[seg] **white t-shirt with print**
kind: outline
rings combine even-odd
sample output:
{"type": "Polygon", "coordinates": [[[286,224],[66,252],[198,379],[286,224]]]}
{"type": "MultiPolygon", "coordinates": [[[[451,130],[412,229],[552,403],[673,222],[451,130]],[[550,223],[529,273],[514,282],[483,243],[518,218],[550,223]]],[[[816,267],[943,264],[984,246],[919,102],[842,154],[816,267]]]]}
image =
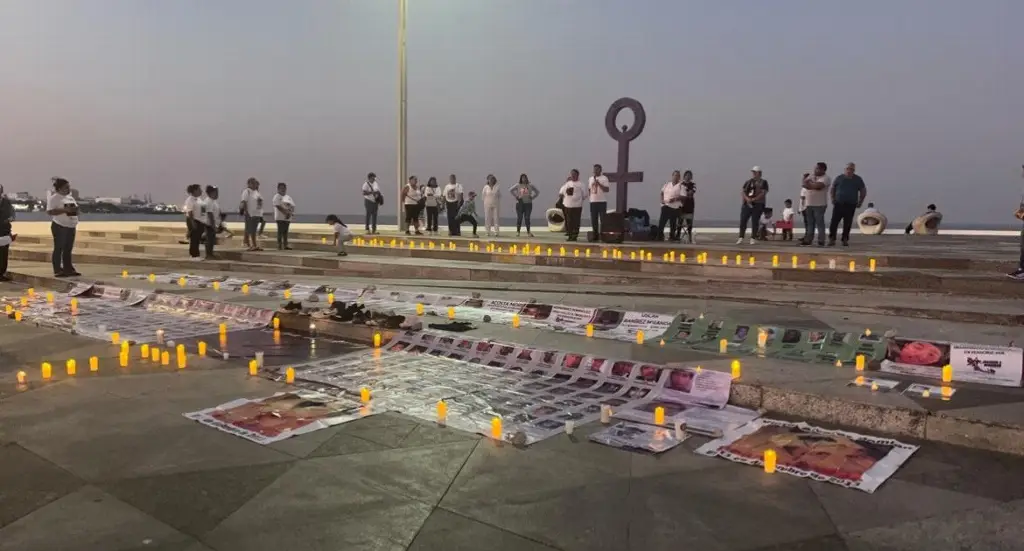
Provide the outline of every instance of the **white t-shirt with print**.
{"type": "Polygon", "coordinates": [[[584,201],[584,195],[586,191],[581,181],[569,181],[565,182],[559,191],[559,195],[561,195],[563,199],[563,205],[567,208],[582,208],[584,201]],[[571,195],[567,192],[571,189],[573,190],[571,195]]]}
{"type": "Polygon", "coordinates": [[[785,207],[782,212],[782,220],[786,222],[792,222],[794,217],[794,210],[790,207],[785,207]]]}
{"type": "Polygon", "coordinates": [[[675,184],[672,182],[668,182],[663,185],[661,192],[662,204],[671,208],[682,208],[682,198],[685,193],[684,187],[681,183],[675,184]]]}
{"type": "Polygon", "coordinates": [[[380,189],[377,180],[373,182],[364,182],[362,186],[362,195],[365,200],[371,201],[375,201],[375,193],[379,193],[380,189]]]}
{"type": "MultiPolygon", "coordinates": [[[[77,207],[77,202],[70,194],[66,195],[62,195],[52,191],[47,200],[47,210],[53,210],[62,208],[66,208],[73,205],[77,207]]],[[[70,228],[76,228],[79,222],[78,216],[70,216],[66,214],[60,214],[51,216],[53,222],[63,227],[70,228]]]]}
{"type": "Polygon", "coordinates": [[[445,201],[449,203],[458,203],[460,195],[464,193],[463,187],[458,183],[453,184],[449,182],[443,189],[442,194],[445,201]]]}
{"type": "Polygon", "coordinates": [[[404,202],[405,205],[410,206],[417,205],[422,196],[422,188],[418,186],[415,188],[408,184],[405,186],[406,192],[404,202]]]}
{"type": "Polygon", "coordinates": [[[195,211],[197,206],[198,198],[190,194],[187,196],[185,201],[183,205],[183,211],[186,216],[195,211]]]}
{"type": "Polygon", "coordinates": [[[259,217],[263,216],[263,200],[259,191],[253,189],[247,188],[242,192],[241,201],[245,203],[246,213],[251,217],[259,217]]]}
{"type": "Polygon", "coordinates": [[[202,219],[204,223],[209,223],[209,215],[212,214],[214,227],[219,227],[221,223],[221,209],[218,201],[207,196],[203,201],[203,209],[205,211],[202,219]]]}
{"type": "Polygon", "coordinates": [[[597,185],[598,183],[607,187],[609,186],[609,179],[603,174],[596,177],[590,177],[588,181],[589,191],[589,199],[591,203],[600,202],[606,202],[606,193],[603,188],[597,185]]]}
{"type": "Polygon", "coordinates": [[[272,205],[274,208],[275,221],[291,221],[294,210],[295,204],[290,195],[277,193],[274,196],[272,200],[272,205]],[[284,214],[276,207],[282,207],[290,214],[284,214]]]}

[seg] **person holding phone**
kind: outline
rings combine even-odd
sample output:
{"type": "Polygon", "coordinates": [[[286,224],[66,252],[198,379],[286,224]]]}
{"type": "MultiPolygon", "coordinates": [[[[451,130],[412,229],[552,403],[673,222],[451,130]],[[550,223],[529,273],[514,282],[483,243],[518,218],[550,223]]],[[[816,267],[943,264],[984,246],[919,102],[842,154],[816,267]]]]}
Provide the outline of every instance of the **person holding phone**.
{"type": "Polygon", "coordinates": [[[798,244],[809,247],[813,242],[817,231],[817,246],[824,246],[826,237],[825,214],[827,209],[831,182],[827,174],[827,165],[823,162],[817,162],[812,174],[805,173],[802,180],[801,189],[801,204],[804,214],[805,234],[798,244]]]}
{"type": "Polygon", "coordinates": [[[51,231],[54,241],[52,256],[52,264],[55,277],[67,277],[80,276],[73,266],[72,255],[76,234],[76,229],[79,222],[77,202],[72,195],[70,185],[66,179],[57,177],[52,179],[53,185],[53,190],[49,195],[47,201],[47,214],[51,216],[51,231]]]}
{"type": "Polygon", "coordinates": [[[582,208],[586,191],[579,179],[579,170],[573,169],[570,173],[568,178],[559,191],[559,197],[565,211],[565,222],[567,233],[567,241],[573,242],[577,241],[580,229],[582,208]]]}
{"type": "Polygon", "coordinates": [[[606,194],[610,192],[610,185],[608,177],[603,174],[603,167],[599,164],[593,165],[593,175],[589,180],[589,190],[590,214],[592,229],[592,236],[590,241],[599,241],[600,237],[602,216],[607,212],[607,203],[606,194]]]}

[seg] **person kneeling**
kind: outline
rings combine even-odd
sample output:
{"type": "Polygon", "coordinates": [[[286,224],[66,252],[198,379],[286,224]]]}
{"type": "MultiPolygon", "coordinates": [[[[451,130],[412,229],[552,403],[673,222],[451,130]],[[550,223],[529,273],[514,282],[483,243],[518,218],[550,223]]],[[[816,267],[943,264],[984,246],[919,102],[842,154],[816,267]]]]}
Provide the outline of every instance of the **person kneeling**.
{"type": "Polygon", "coordinates": [[[338,216],[332,214],[327,216],[325,222],[333,227],[334,235],[333,245],[337,247],[337,256],[348,256],[344,243],[352,241],[353,235],[350,229],[342,222],[338,216]]]}

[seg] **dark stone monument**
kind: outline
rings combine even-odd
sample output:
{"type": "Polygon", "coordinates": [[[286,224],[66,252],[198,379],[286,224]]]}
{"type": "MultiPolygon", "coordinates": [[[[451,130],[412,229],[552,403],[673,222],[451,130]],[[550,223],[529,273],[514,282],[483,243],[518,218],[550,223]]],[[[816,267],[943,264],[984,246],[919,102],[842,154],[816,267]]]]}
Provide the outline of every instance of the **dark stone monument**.
{"type": "Polygon", "coordinates": [[[624,97],[617,100],[611,105],[606,115],[605,125],[609,135],[618,142],[618,165],[615,173],[605,173],[610,182],[616,182],[616,211],[624,215],[628,207],[628,183],[643,182],[643,172],[629,172],[629,143],[641,134],[646,124],[646,114],[641,103],[633,98],[624,97]],[[632,110],[634,117],[633,127],[622,126],[620,130],[616,125],[616,120],[619,113],[626,109],[632,110]]]}

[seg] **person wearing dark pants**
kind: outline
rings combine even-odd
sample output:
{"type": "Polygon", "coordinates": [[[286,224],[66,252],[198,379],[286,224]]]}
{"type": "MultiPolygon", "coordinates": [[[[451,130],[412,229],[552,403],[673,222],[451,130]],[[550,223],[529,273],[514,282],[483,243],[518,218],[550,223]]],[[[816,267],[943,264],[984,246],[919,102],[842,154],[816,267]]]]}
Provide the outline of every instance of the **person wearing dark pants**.
{"type": "MultiPolygon", "coordinates": [[[[570,172],[569,177],[558,193],[565,213],[565,224],[568,241],[577,241],[580,229],[582,210],[584,199],[585,190],[582,183],[579,180],[579,172],[574,169],[570,172]]],[[[595,167],[595,171],[599,170],[599,165],[595,167]]]]}
{"type": "Polygon", "coordinates": [[[367,175],[367,179],[363,184],[361,190],[364,201],[365,215],[365,230],[367,234],[377,234],[377,222],[379,207],[383,200],[377,178],[375,174],[371,172],[367,175]]]}
{"type": "Polygon", "coordinates": [[[516,199],[516,214],[517,218],[516,227],[517,236],[521,235],[523,225],[525,225],[528,237],[533,237],[531,229],[531,221],[533,201],[539,196],[539,191],[534,185],[530,183],[528,176],[524,173],[519,177],[519,181],[509,189],[511,196],[516,199]]]}
{"type": "Polygon", "coordinates": [[[47,200],[47,212],[51,217],[51,231],[54,241],[52,256],[52,264],[55,277],[61,277],[80,276],[73,266],[72,255],[76,234],[76,229],[78,222],[78,205],[72,195],[69,182],[62,178],[53,178],[53,190],[47,200]]]}
{"type": "Polygon", "coordinates": [[[219,198],[219,189],[215,186],[207,186],[206,191],[207,197],[202,203],[205,214],[204,227],[206,240],[205,244],[206,260],[215,260],[214,250],[216,244],[218,231],[222,223],[221,210],[218,200],[219,198]]]}
{"type": "Polygon", "coordinates": [[[768,182],[762,178],[762,173],[759,166],[754,166],[751,171],[753,177],[744,183],[742,189],[743,204],[741,210],[739,236],[736,245],[742,244],[749,223],[753,232],[748,243],[755,244],[756,242],[754,234],[757,230],[766,202],[766,195],[769,190],[768,182]]]}
{"type": "Polygon", "coordinates": [[[844,174],[837,176],[832,183],[830,195],[833,203],[833,211],[830,224],[828,246],[835,246],[839,224],[843,224],[843,232],[841,238],[843,246],[849,246],[849,236],[856,210],[860,207],[866,197],[866,185],[860,176],[856,174],[856,167],[854,163],[848,163],[845,170],[844,174]]]}
{"type": "Polygon", "coordinates": [[[456,175],[452,174],[449,178],[449,183],[442,189],[442,197],[445,204],[450,236],[461,236],[460,224],[458,220],[460,210],[465,200],[463,187],[457,181],[456,175]]]}
{"type": "Polygon", "coordinates": [[[683,188],[680,171],[676,170],[672,172],[671,180],[662,187],[660,195],[661,210],[656,238],[660,240],[665,239],[664,230],[667,225],[671,229],[667,240],[674,241],[680,240],[681,228],[681,217],[683,188]]]}
{"type": "Polygon", "coordinates": [[[201,260],[200,247],[203,237],[206,232],[206,225],[197,219],[189,219],[189,255],[191,260],[201,260]]]}
{"type": "MultiPolygon", "coordinates": [[[[1023,226],[1020,235],[1020,256],[1017,269],[1012,272],[1007,274],[1008,277],[1018,280],[1024,280],[1024,228],[1023,226]]],[[[1023,194],[1018,208],[1015,213],[1015,217],[1020,221],[1024,222],[1024,196],[1023,194]]],[[[1022,177],[1024,177],[1024,165],[1022,165],[1022,177]]]]}
{"type": "Polygon", "coordinates": [[[601,221],[602,217],[607,211],[607,202],[606,195],[610,190],[610,184],[607,176],[602,174],[603,169],[600,164],[593,165],[593,175],[589,180],[589,190],[590,214],[592,230],[592,234],[591,241],[599,241],[601,237],[601,221]]]}
{"type": "Polygon", "coordinates": [[[0,186],[0,282],[11,281],[7,275],[10,247],[16,237],[12,232],[12,225],[15,215],[13,206],[4,193],[3,186],[0,186]]]}
{"type": "Polygon", "coordinates": [[[437,181],[435,177],[430,177],[425,188],[423,190],[424,205],[426,216],[426,231],[428,235],[437,235],[438,230],[439,208],[442,202],[441,193],[437,181]]]}
{"type": "Polygon", "coordinates": [[[279,250],[289,250],[291,249],[288,243],[290,225],[294,215],[295,207],[295,202],[287,192],[287,184],[282,182],[277,184],[277,191],[272,200],[272,206],[274,210],[274,215],[277,228],[277,246],[279,250]]]}
{"type": "Polygon", "coordinates": [[[478,237],[478,224],[475,204],[476,192],[470,191],[467,196],[466,200],[462,204],[457,211],[454,216],[456,228],[460,232],[456,235],[461,235],[461,225],[467,222],[471,223],[473,230],[473,237],[478,237]]]}
{"type": "Polygon", "coordinates": [[[205,203],[202,198],[202,189],[200,185],[196,184],[192,184],[187,187],[187,197],[184,204],[184,210],[186,218],[187,232],[190,259],[194,261],[201,260],[199,247],[204,233],[205,207],[205,203]]]}

